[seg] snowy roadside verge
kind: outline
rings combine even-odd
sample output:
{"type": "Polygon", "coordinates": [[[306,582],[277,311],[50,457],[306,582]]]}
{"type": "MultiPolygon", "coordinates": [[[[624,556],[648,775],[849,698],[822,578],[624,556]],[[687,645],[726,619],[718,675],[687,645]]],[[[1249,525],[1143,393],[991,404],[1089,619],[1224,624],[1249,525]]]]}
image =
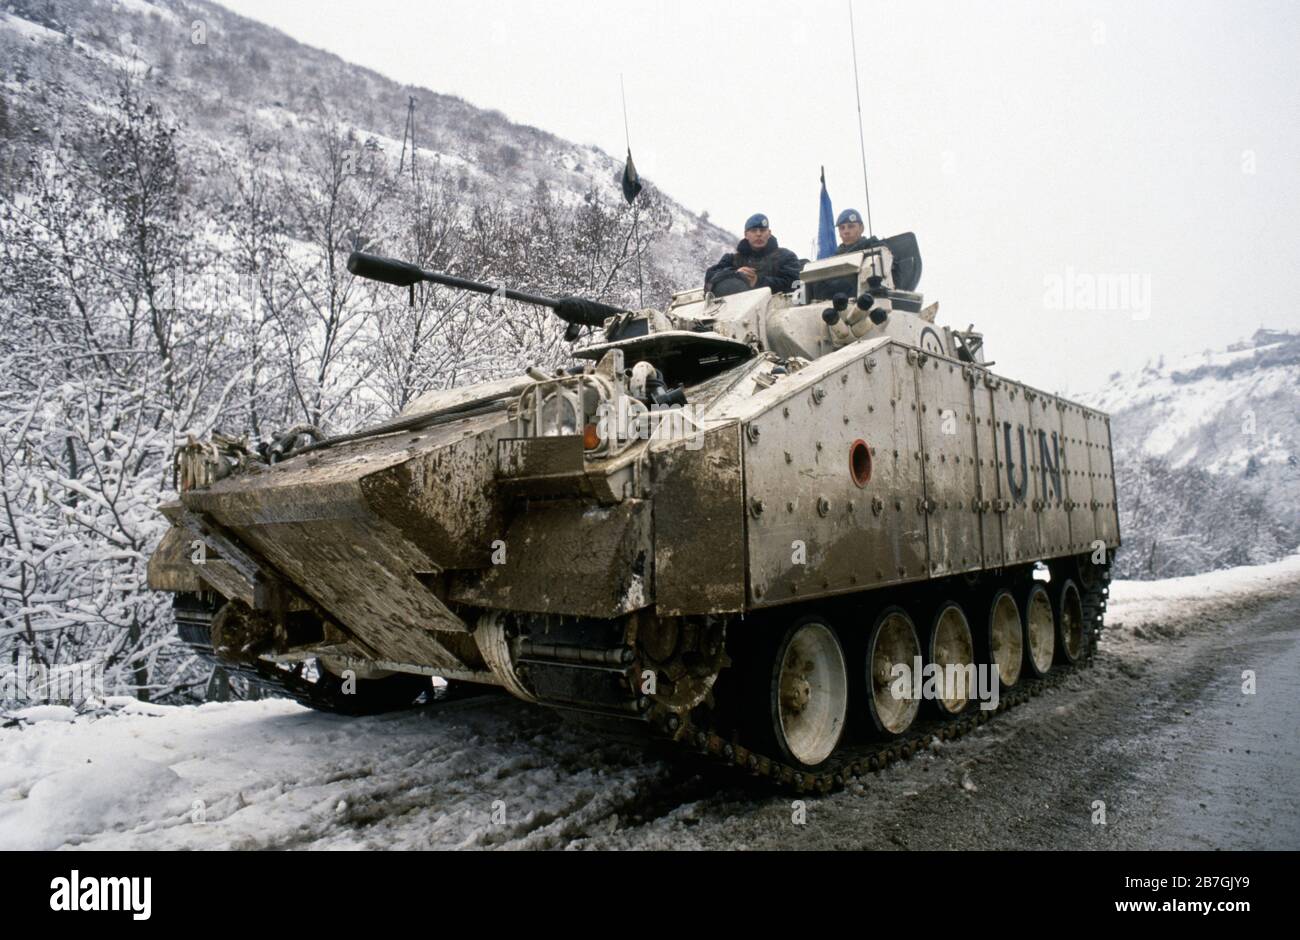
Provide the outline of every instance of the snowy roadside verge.
{"type": "Polygon", "coordinates": [[[1300,594],[1300,553],[1269,564],[1237,567],[1191,576],[1152,581],[1116,581],[1111,584],[1102,649],[1129,644],[1135,641],[1159,641],[1175,638],[1203,624],[1207,619],[1220,620],[1223,614],[1250,610],[1278,597],[1300,594]]]}
{"type": "Polygon", "coordinates": [[[314,712],[294,702],[277,699],[177,707],[162,713],[125,709],[101,716],[33,713],[34,723],[0,729],[0,850],[72,848],[108,849],[427,848],[560,848],[603,821],[615,818],[655,787],[666,766],[565,724],[555,713],[501,696],[486,696],[384,716],[357,718],[314,712]]]}

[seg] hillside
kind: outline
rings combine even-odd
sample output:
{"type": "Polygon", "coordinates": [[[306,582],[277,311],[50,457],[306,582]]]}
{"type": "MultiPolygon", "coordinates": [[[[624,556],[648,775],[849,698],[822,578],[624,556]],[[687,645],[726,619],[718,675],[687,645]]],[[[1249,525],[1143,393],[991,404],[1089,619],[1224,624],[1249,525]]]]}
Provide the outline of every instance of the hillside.
{"type": "MultiPolygon", "coordinates": [[[[477,108],[456,97],[398,83],[328,53],[304,45],[278,31],[201,0],[15,0],[0,13],[0,138],[13,142],[5,156],[7,176],[31,154],[55,142],[76,106],[109,98],[122,72],[138,76],[154,99],[181,121],[183,144],[204,154],[201,162],[214,169],[241,157],[230,141],[250,126],[275,136],[304,125],[322,106],[394,160],[400,159],[409,98],[415,97],[415,135],[422,159],[467,202],[520,205],[543,183],[563,202],[578,203],[593,189],[610,202],[620,199],[617,182],[623,162],[594,147],[571,143],[533,127],[512,123],[498,112],[477,108]]],[[[734,237],[665,197],[671,224],[652,255],[678,287],[695,286],[705,269],[734,237]]]]}
{"type": "Polygon", "coordinates": [[[1187,574],[1216,567],[1273,560],[1295,545],[1300,528],[1300,335],[1261,329],[1246,341],[1175,361],[1155,357],[1142,371],[1127,375],[1115,374],[1104,388],[1080,398],[1112,415],[1124,548],[1118,564],[1123,575],[1148,577],[1187,574]]]}
{"type": "Polygon", "coordinates": [[[1113,381],[1090,398],[1093,404],[1115,415],[1117,444],[1122,450],[1165,459],[1174,468],[1194,466],[1222,476],[1253,479],[1272,492],[1295,520],[1300,510],[1300,335],[1259,329],[1249,341],[1166,364],[1162,356],[1137,374],[1113,377],[1113,381]]]}

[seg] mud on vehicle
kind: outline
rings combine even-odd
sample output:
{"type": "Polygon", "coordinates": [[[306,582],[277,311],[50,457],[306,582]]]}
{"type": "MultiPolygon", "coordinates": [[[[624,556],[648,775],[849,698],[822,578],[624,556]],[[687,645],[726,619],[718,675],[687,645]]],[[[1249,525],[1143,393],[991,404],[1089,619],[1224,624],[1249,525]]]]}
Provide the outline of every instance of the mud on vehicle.
{"type": "MultiPolygon", "coordinates": [[[[915,238],[905,233],[863,250],[807,264],[790,294],[758,289],[717,297],[695,290],[677,293],[665,309],[621,310],[579,298],[550,299],[510,289],[509,298],[550,307],[571,326],[598,328],[601,341],[574,347],[575,366],[423,395],[392,421],[338,438],[297,427],[260,450],[228,436],[189,444],[177,456],[180,497],[160,508],[173,525],[150,562],[150,587],[174,593],[180,635],[200,653],[316,707],[363,711],[406,706],[427,693],[430,677],[496,686],[539,705],[625,719],[688,749],[801,788],[826,788],[986,720],[993,710],[979,687],[943,685],[918,697],[910,673],[993,675],[998,710],[1023,699],[1089,660],[1102,625],[1109,564],[1119,540],[1108,416],[995,374],[980,333],[943,326],[917,291],[921,266],[915,238]]],[[[407,288],[426,280],[489,293],[495,289],[372,255],[353,254],[352,273],[407,288]]]]}

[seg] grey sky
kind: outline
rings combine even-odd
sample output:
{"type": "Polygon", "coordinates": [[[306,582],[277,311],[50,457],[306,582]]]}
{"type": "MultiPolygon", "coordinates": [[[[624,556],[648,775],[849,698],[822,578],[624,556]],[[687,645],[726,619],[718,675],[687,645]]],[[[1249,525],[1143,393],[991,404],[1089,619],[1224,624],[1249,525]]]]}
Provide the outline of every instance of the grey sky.
{"type": "MultiPolygon", "coordinates": [[[[921,289],[940,304],[941,322],[982,329],[1001,371],[1051,390],[1096,388],[1115,369],[1131,370],[1160,355],[1175,356],[1225,344],[1262,326],[1300,328],[1295,254],[1300,243],[1300,63],[1300,5],[1284,2],[958,2],[854,2],[876,234],[916,231],[926,266],[921,289]],[[1085,309],[1093,289],[1104,308],[1107,292],[1126,309],[1085,309]]],[[[451,94],[575,141],[624,152],[619,73],[625,74],[633,151],[640,171],[683,204],[736,231],[752,211],[766,212],[780,241],[807,257],[816,228],[819,167],[824,164],[835,209],[863,204],[846,0],[792,3],[446,0],[225,0],[226,6],[393,78],[451,94]]]]}

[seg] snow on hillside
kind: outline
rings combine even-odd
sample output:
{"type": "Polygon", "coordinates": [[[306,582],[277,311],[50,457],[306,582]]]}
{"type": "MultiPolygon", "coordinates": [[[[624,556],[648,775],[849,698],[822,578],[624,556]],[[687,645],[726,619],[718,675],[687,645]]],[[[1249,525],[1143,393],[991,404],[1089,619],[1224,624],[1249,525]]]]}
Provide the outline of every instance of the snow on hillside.
{"type": "Polygon", "coordinates": [[[1244,473],[1253,456],[1258,466],[1295,464],[1297,398],[1300,394],[1300,336],[1262,333],[1258,344],[1224,351],[1210,351],[1165,365],[1163,361],[1138,373],[1114,377],[1106,387],[1084,398],[1092,405],[1122,418],[1116,431],[1120,444],[1142,455],[1165,458],[1176,469],[1194,462],[1211,473],[1244,473]]]}
{"type": "MultiPolygon", "coordinates": [[[[316,713],[286,699],[171,707],[116,700],[107,714],[75,716],[62,706],[38,706],[7,715],[0,730],[0,849],[357,848],[576,848],[638,822],[648,803],[661,799],[675,806],[684,798],[672,788],[669,766],[628,745],[610,743],[552,713],[501,695],[488,695],[386,716],[359,719],[316,713]]],[[[1103,656],[1135,643],[1169,638],[1168,624],[1194,624],[1198,613],[1214,605],[1295,592],[1300,584],[1300,555],[1273,564],[1179,579],[1113,584],[1103,656]]]]}
{"type": "Polygon", "coordinates": [[[1260,329],[1247,341],[1167,363],[1161,356],[1135,374],[1115,374],[1104,388],[1079,399],[1111,414],[1123,547],[1117,559],[1117,572],[1126,577],[1163,577],[1273,560],[1295,548],[1300,538],[1300,335],[1260,329]]]}
{"type": "MultiPolygon", "coordinates": [[[[0,77],[16,134],[58,135],[64,101],[81,103],[112,95],[120,71],[146,77],[152,95],[185,121],[184,137],[208,152],[213,166],[241,159],[230,143],[248,121],[269,132],[290,125],[300,126],[323,105],[335,112],[363,139],[372,138],[396,159],[401,152],[408,97],[416,98],[416,138],[423,158],[468,197],[491,200],[504,207],[524,204],[539,184],[548,186],[561,204],[576,205],[593,188],[610,201],[621,199],[617,185],[623,162],[594,146],[570,142],[431,89],[403,85],[203,0],[86,0],[75,3],[13,0],[0,17],[0,77]]],[[[678,287],[695,287],[707,266],[735,237],[668,198],[670,229],[653,254],[678,287]]]]}

